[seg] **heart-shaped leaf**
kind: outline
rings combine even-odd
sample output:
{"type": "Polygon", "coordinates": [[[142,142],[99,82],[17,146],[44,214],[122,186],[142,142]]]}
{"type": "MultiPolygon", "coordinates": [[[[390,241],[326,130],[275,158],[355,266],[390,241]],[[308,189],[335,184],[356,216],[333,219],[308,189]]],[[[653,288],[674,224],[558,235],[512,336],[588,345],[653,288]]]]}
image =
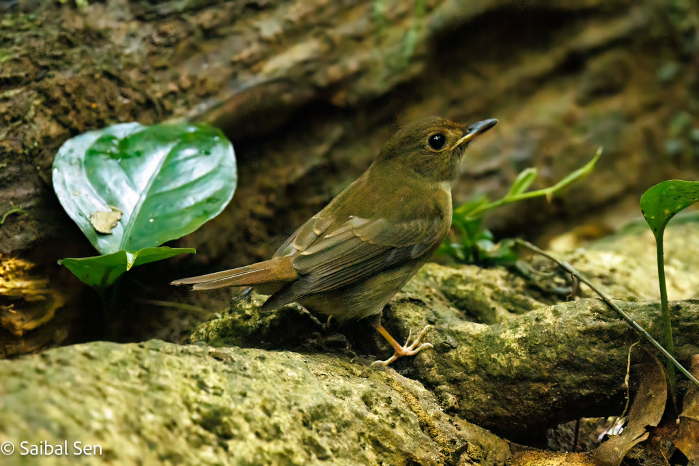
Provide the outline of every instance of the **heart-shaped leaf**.
{"type": "Polygon", "coordinates": [[[642,196],[640,202],[642,212],[648,224],[656,237],[661,237],[666,225],[672,217],[682,210],[696,202],[699,202],[699,181],[669,180],[657,184],[648,189],[642,196]]]}
{"type": "Polygon", "coordinates": [[[98,251],[107,254],[153,247],[188,234],[221,212],[232,198],[236,185],[235,157],[232,145],[218,129],[206,125],[166,124],[147,127],[136,123],[125,123],[82,134],[65,142],[56,155],[53,167],[53,185],[61,204],[98,251]]]}
{"type": "Polygon", "coordinates": [[[81,258],[65,258],[58,262],[66,267],[83,282],[98,289],[107,287],[114,283],[121,275],[132,268],[148,263],[169,258],[181,254],[195,253],[195,249],[187,248],[153,247],[155,248],[146,248],[133,252],[129,252],[122,250],[111,254],[81,258]]]}

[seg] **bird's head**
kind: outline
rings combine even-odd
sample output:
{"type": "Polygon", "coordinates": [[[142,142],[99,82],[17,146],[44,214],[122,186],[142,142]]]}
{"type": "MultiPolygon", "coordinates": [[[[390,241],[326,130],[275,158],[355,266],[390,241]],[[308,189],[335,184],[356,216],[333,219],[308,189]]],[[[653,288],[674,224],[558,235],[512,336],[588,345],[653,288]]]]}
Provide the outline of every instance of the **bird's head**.
{"type": "Polygon", "coordinates": [[[432,181],[453,181],[458,174],[458,167],[465,148],[476,138],[491,128],[497,123],[497,119],[487,119],[468,125],[461,124],[439,117],[429,117],[404,126],[393,135],[386,143],[377,158],[376,163],[383,164],[388,164],[407,169],[432,181]]]}

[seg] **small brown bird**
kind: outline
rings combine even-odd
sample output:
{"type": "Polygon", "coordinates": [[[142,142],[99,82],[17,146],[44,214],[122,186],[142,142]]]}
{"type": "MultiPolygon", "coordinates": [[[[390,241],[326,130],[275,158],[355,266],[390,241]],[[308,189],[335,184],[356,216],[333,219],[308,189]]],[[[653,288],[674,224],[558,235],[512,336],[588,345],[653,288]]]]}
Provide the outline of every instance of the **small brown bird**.
{"type": "Polygon", "coordinates": [[[430,117],[403,127],[388,140],[371,166],[356,180],[291,235],[269,260],[234,269],[172,281],[173,285],[193,285],[193,290],[204,290],[230,286],[253,286],[259,293],[271,295],[263,305],[263,309],[273,309],[292,302],[298,302],[311,311],[331,316],[341,321],[374,317],[372,324],[394,349],[393,357],[375,363],[387,365],[403,356],[411,356],[433,345],[421,342],[429,326],[425,327],[413,341],[409,335],[406,345],[400,345],[380,323],[381,312],[389,300],[417,271],[439,245],[449,230],[452,217],[451,185],[457,177],[459,164],[464,150],[472,140],[495,125],[498,120],[488,119],[467,126],[437,117],[430,117]]]}

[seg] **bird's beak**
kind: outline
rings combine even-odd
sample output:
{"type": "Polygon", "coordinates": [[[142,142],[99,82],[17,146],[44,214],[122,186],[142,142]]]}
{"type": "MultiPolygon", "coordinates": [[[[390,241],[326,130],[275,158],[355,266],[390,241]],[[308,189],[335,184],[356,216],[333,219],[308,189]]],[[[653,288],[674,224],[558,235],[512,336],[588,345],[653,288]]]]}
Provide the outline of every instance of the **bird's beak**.
{"type": "Polygon", "coordinates": [[[479,135],[487,131],[497,124],[498,120],[496,119],[487,119],[475,123],[470,125],[467,129],[465,135],[456,142],[455,148],[468,143],[479,135]]]}

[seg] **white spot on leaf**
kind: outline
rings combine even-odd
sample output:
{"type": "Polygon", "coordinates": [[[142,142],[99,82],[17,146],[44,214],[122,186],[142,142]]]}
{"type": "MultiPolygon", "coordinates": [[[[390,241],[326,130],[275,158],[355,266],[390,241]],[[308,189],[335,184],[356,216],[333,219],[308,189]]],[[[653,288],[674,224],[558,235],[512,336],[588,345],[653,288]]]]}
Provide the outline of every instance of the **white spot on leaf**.
{"type": "Polygon", "coordinates": [[[92,226],[98,233],[105,234],[111,234],[113,229],[115,228],[122,216],[122,211],[114,207],[110,206],[111,210],[109,211],[97,211],[92,213],[89,218],[92,226]]]}

